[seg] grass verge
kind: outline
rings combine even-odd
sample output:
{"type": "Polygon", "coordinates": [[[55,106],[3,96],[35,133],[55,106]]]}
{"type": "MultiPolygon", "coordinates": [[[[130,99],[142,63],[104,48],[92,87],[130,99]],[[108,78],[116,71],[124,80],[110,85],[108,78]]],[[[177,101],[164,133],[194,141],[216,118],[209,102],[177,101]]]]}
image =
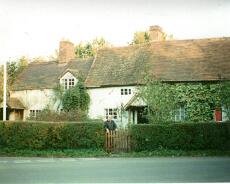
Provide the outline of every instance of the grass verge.
{"type": "Polygon", "coordinates": [[[229,157],[230,155],[230,151],[214,150],[196,150],[192,151],[176,150],[169,150],[163,149],[151,151],[134,152],[124,153],[112,153],[108,154],[104,150],[86,149],[76,149],[54,150],[19,150],[8,148],[1,148],[0,151],[0,156],[4,156],[15,157],[19,156],[24,157],[181,157],[185,156],[194,157],[217,156],[225,156],[229,157]]]}

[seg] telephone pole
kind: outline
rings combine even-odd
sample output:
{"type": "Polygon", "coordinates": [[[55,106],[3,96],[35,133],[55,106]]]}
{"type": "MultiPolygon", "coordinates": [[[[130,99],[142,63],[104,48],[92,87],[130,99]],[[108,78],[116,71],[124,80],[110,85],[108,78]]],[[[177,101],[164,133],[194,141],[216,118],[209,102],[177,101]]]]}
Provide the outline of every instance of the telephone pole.
{"type": "Polygon", "coordinates": [[[3,98],[3,121],[6,121],[6,98],[7,94],[6,96],[7,92],[7,62],[4,62],[4,78],[3,93],[4,91],[3,98]]]}

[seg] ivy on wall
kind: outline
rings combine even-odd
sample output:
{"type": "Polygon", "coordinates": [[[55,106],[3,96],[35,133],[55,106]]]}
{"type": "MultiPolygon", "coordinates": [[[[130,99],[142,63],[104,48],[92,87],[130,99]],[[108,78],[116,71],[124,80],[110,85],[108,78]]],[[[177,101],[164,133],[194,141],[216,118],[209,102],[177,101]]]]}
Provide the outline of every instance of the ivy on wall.
{"type": "Polygon", "coordinates": [[[85,113],[88,109],[90,101],[90,98],[87,92],[83,82],[80,78],[78,82],[74,87],[73,87],[65,91],[63,88],[63,86],[59,85],[54,89],[54,93],[55,97],[54,96],[54,101],[59,101],[58,110],[62,107],[63,110],[67,112],[70,111],[76,110],[85,111],[85,113]]]}
{"type": "Polygon", "coordinates": [[[64,93],[62,101],[63,109],[65,111],[78,110],[87,111],[89,106],[90,98],[86,90],[82,81],[80,79],[77,84],[77,85],[72,88],[71,88],[64,93]]]}
{"type": "Polygon", "coordinates": [[[225,81],[213,83],[209,82],[203,83],[176,83],[172,84],[166,83],[159,81],[148,81],[146,86],[139,91],[139,95],[143,97],[147,104],[149,108],[148,115],[148,119],[152,122],[160,122],[171,121],[174,116],[175,109],[180,105],[184,106],[186,111],[186,120],[197,122],[205,121],[209,121],[213,120],[213,110],[217,107],[223,107],[228,119],[230,119],[230,81],[225,81]]]}
{"type": "Polygon", "coordinates": [[[220,100],[218,96],[218,84],[202,84],[204,83],[188,84],[183,83],[181,84],[176,84],[172,86],[174,93],[175,99],[175,103],[179,103],[184,104],[186,111],[186,118],[187,120],[196,121],[206,121],[213,120],[213,110],[220,105],[219,100],[220,100]]]}

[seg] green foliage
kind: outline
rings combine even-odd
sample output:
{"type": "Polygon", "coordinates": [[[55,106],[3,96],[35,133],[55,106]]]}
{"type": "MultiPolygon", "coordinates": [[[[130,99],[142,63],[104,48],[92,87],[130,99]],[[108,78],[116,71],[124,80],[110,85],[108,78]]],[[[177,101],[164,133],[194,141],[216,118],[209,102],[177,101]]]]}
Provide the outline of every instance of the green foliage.
{"type": "Polygon", "coordinates": [[[14,82],[18,75],[26,68],[28,64],[28,60],[27,58],[23,56],[24,57],[22,57],[18,60],[17,61],[7,62],[7,73],[8,85],[10,85],[11,86],[14,82]]]}
{"type": "Polygon", "coordinates": [[[89,148],[94,149],[98,149],[103,148],[104,142],[104,132],[103,123],[99,121],[95,122],[87,123],[53,123],[41,122],[37,123],[31,122],[0,122],[0,147],[4,147],[18,149],[36,149],[40,150],[45,149],[87,149],[89,148]]]}
{"type": "Polygon", "coordinates": [[[141,96],[144,98],[150,110],[149,109],[148,117],[150,121],[154,123],[159,123],[168,121],[173,120],[175,110],[177,106],[181,105],[185,106],[186,116],[186,120],[195,122],[204,121],[209,121],[213,120],[213,110],[217,107],[224,106],[226,112],[229,118],[230,96],[230,82],[208,83],[179,83],[171,84],[165,83],[158,81],[148,81],[146,87],[141,88],[139,94],[141,96]]]}
{"type": "Polygon", "coordinates": [[[217,84],[205,83],[187,84],[189,83],[185,84],[176,84],[172,86],[173,88],[177,103],[182,103],[186,105],[186,116],[188,120],[196,122],[199,121],[208,121],[213,120],[213,110],[217,107],[219,103],[218,96],[218,86],[217,84]]]}
{"type": "Polygon", "coordinates": [[[169,40],[173,40],[174,38],[173,34],[168,34],[164,33],[163,38],[163,40],[166,40],[164,41],[169,40]]]}
{"type": "Polygon", "coordinates": [[[102,149],[98,149],[92,148],[94,149],[89,148],[85,149],[64,149],[46,150],[39,150],[23,149],[17,150],[19,149],[6,148],[4,148],[0,150],[0,156],[13,156],[36,157],[77,157],[99,157],[103,157],[108,156],[107,152],[106,152],[102,149]]]}
{"type": "Polygon", "coordinates": [[[226,114],[229,120],[230,120],[230,81],[224,81],[220,83],[219,84],[219,95],[220,103],[223,107],[223,109],[222,109],[226,114]]]}
{"type": "Polygon", "coordinates": [[[58,84],[53,90],[54,94],[53,101],[55,102],[53,103],[58,102],[57,111],[62,110],[59,108],[61,108],[64,96],[64,91],[65,93],[64,87],[62,85],[58,84]]]}
{"type": "Polygon", "coordinates": [[[148,118],[150,122],[160,123],[164,123],[171,120],[173,113],[173,109],[175,109],[175,98],[172,89],[171,85],[158,81],[149,81],[145,87],[140,89],[140,94],[138,95],[142,98],[144,98],[148,105],[148,114],[147,118],[148,118]]]}
{"type": "MultiPolygon", "coordinates": [[[[7,88],[7,91],[9,91],[17,76],[25,69],[28,64],[28,59],[23,56],[19,59],[15,61],[9,62],[7,62],[7,84],[9,88],[7,88]]],[[[3,66],[0,66],[0,97],[0,103],[2,102],[3,98],[3,75],[4,71],[3,70],[3,66]]],[[[9,92],[8,93],[9,95],[9,92]]]]}
{"type": "Polygon", "coordinates": [[[76,110],[87,111],[89,106],[90,98],[82,81],[80,79],[77,84],[77,85],[70,89],[65,92],[63,98],[62,102],[63,108],[63,110],[69,112],[67,111],[76,110]]]}
{"type": "Polygon", "coordinates": [[[176,123],[170,124],[153,124],[133,125],[131,128],[131,145],[134,151],[150,151],[160,149],[186,150],[204,150],[213,149],[230,150],[230,122],[226,123],[180,123],[174,124],[176,123]]]}
{"type": "Polygon", "coordinates": [[[86,58],[90,57],[95,56],[98,50],[105,47],[110,47],[111,45],[110,43],[106,42],[104,38],[98,38],[94,39],[92,42],[82,43],[78,44],[75,48],[75,54],[77,58],[86,58]]]}
{"type": "Polygon", "coordinates": [[[149,34],[146,30],[145,32],[139,31],[140,32],[135,32],[134,35],[134,37],[130,45],[139,44],[145,43],[149,42],[150,38],[149,39],[149,34]]]}
{"type": "MultiPolygon", "coordinates": [[[[140,44],[147,43],[152,40],[150,40],[149,32],[147,31],[137,31],[139,32],[135,32],[134,35],[132,42],[131,41],[130,45],[140,44]]],[[[169,34],[164,33],[163,38],[163,40],[172,40],[174,39],[172,34],[168,35],[169,34]]]]}
{"type": "Polygon", "coordinates": [[[179,157],[190,156],[194,157],[194,156],[198,157],[213,156],[230,156],[230,151],[226,150],[177,150],[159,149],[152,151],[129,152],[124,152],[113,154],[109,154],[105,151],[102,149],[68,149],[42,150],[20,149],[21,150],[10,148],[4,148],[0,149],[0,156],[17,156],[30,157],[62,157],[88,157],[119,157],[117,158],[124,157],[170,157],[179,157]]]}
{"type": "Polygon", "coordinates": [[[53,111],[47,108],[45,109],[44,109],[35,116],[37,117],[32,117],[32,116],[28,118],[28,120],[41,121],[56,122],[60,122],[67,121],[65,122],[72,121],[83,121],[87,120],[87,113],[85,111],[79,110],[62,111],[60,112],[53,111]]]}

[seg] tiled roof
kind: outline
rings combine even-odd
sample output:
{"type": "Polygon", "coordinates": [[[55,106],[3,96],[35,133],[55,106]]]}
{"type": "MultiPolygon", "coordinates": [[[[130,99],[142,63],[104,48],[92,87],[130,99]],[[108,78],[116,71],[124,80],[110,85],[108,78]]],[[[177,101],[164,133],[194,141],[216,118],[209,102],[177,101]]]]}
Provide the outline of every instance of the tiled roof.
{"type": "Polygon", "coordinates": [[[57,85],[60,75],[68,69],[70,70],[77,71],[75,70],[79,71],[75,73],[77,78],[78,77],[80,76],[81,78],[85,79],[87,75],[93,61],[93,58],[92,58],[85,60],[79,60],[81,59],[71,61],[67,64],[58,64],[58,62],[52,62],[36,63],[32,63],[19,75],[14,84],[12,88],[12,90],[16,90],[43,89],[51,89],[55,87],[57,85]]]}
{"type": "Polygon", "coordinates": [[[180,40],[168,41],[152,42],[145,44],[124,47],[110,48],[106,48],[99,51],[95,60],[90,70],[85,83],[87,87],[113,86],[142,84],[146,75],[152,76],[156,79],[167,81],[215,81],[221,78],[230,80],[230,38],[217,38],[215,39],[180,40]]]}

